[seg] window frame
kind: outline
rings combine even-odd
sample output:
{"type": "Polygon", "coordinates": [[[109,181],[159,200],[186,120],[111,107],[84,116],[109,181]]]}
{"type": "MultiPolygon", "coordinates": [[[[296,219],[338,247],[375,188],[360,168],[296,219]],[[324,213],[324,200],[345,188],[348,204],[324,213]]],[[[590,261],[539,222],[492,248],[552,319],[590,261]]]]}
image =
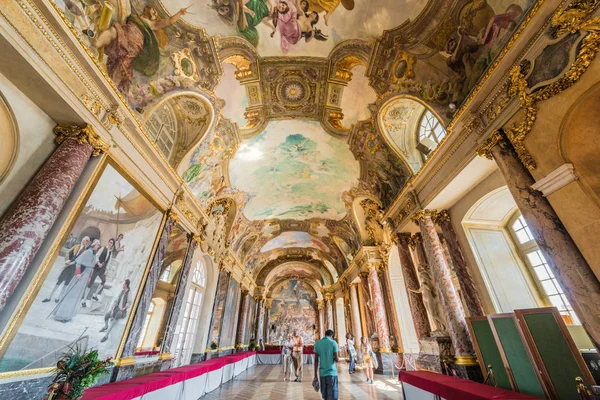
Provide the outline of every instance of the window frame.
{"type": "Polygon", "coordinates": [[[566,316],[571,319],[571,324],[567,319],[563,317],[563,319],[567,325],[582,325],[572,306],[566,297],[565,292],[560,283],[549,267],[548,263],[540,248],[532,234],[527,222],[518,209],[517,209],[507,221],[506,228],[517,251],[518,255],[527,271],[533,281],[539,296],[546,305],[556,307],[550,298],[558,295],[565,309],[558,309],[561,316],[566,316]],[[541,267],[548,278],[542,279],[536,269],[541,267]],[[556,293],[549,293],[545,288],[551,284],[556,293]],[[534,265],[532,258],[537,257],[541,263],[534,265]],[[521,226],[518,229],[514,227],[518,222],[521,226]],[[535,253],[535,256],[529,256],[535,253]]]}
{"type": "Polygon", "coordinates": [[[155,109],[146,121],[144,125],[149,134],[151,139],[157,146],[163,155],[169,160],[171,159],[177,144],[178,136],[178,127],[176,114],[171,106],[165,103],[155,109]],[[166,139],[170,142],[170,146],[165,140],[166,139]],[[167,150],[168,154],[164,152],[167,150]]]}
{"type": "MultiPolygon", "coordinates": [[[[435,150],[445,138],[447,136],[447,132],[441,120],[429,109],[426,107],[419,119],[418,124],[418,128],[416,131],[416,142],[420,143],[424,138],[428,138],[434,141],[436,145],[431,151],[435,150]],[[441,127],[442,133],[438,138],[436,130],[441,127]]],[[[424,161],[430,156],[420,153],[424,161]]]]}

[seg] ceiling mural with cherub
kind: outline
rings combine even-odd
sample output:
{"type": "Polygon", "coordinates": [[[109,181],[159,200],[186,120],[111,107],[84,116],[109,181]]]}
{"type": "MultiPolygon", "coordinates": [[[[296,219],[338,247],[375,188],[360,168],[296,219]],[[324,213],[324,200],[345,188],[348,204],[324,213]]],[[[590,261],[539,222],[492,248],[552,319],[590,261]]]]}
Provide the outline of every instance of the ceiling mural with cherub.
{"type": "MultiPolygon", "coordinates": [[[[351,264],[365,237],[352,207],[369,197],[384,212],[426,160],[418,130],[425,114],[433,116],[443,130],[489,70],[535,4],[533,0],[177,0],[55,0],[56,7],[134,113],[138,115],[149,135],[207,214],[216,217],[209,230],[223,235],[211,246],[224,254],[230,250],[257,280],[285,263],[294,262],[294,269],[314,268],[310,274],[295,273],[300,282],[312,273],[334,280],[351,264]],[[214,212],[215,204],[227,205],[228,212],[214,212]]],[[[279,268],[277,277],[286,276],[279,268]]]]}

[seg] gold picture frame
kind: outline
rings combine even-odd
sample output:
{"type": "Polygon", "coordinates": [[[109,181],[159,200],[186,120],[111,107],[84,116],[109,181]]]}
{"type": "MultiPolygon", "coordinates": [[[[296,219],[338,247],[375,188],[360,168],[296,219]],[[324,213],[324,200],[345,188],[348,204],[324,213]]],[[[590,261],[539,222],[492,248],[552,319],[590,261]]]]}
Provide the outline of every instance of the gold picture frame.
{"type": "MultiPolygon", "coordinates": [[[[127,172],[121,163],[109,154],[104,154],[91,174],[89,180],[82,189],[81,194],[70,210],[63,226],[57,234],[57,238],[45,255],[27,290],[21,299],[6,329],[0,338],[0,360],[2,359],[16,335],[54,264],[56,259],[84,209],[98,182],[109,165],[129,183],[136,190],[150,202],[162,216],[137,290],[123,331],[113,359],[114,365],[120,365],[120,358],[131,327],[142,292],[159,242],[160,237],[168,216],[167,209],[161,206],[137,180],[127,172]]],[[[55,367],[45,367],[31,369],[0,372],[0,379],[10,378],[49,373],[54,371],[55,367]]]]}

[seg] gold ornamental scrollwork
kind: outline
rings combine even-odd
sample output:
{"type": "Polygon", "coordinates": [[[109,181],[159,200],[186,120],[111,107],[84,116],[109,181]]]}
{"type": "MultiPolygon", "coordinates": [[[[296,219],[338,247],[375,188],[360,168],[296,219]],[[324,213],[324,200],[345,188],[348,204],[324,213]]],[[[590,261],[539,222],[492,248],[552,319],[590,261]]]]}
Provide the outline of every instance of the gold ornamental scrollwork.
{"type": "Polygon", "coordinates": [[[93,149],[92,156],[97,156],[108,151],[109,145],[101,139],[99,135],[96,134],[91,126],[87,124],[79,125],[70,125],[58,124],[53,130],[56,136],[55,141],[57,144],[61,144],[65,140],[70,138],[75,140],[80,144],[89,144],[93,149]]]}
{"type": "Polygon", "coordinates": [[[552,17],[551,21],[554,37],[559,37],[563,35],[580,31],[588,32],[581,42],[580,50],[570,69],[558,80],[533,93],[528,93],[528,86],[526,78],[530,65],[527,61],[519,66],[512,67],[509,73],[509,84],[507,94],[511,97],[518,97],[520,107],[525,113],[525,118],[519,123],[515,123],[510,128],[505,129],[505,133],[515,149],[523,165],[530,170],[536,169],[536,163],[523,144],[526,136],[532,129],[536,119],[538,110],[537,103],[552,98],[569,88],[578,81],[591,64],[600,49],[600,17],[590,18],[600,4],[600,0],[581,0],[573,2],[567,9],[557,11],[552,17]]]}
{"type": "Polygon", "coordinates": [[[492,157],[491,149],[497,145],[499,145],[504,148],[504,147],[508,146],[505,135],[503,135],[500,130],[496,130],[490,135],[476,151],[479,156],[484,157],[488,159],[493,160],[493,155],[492,157]]]}

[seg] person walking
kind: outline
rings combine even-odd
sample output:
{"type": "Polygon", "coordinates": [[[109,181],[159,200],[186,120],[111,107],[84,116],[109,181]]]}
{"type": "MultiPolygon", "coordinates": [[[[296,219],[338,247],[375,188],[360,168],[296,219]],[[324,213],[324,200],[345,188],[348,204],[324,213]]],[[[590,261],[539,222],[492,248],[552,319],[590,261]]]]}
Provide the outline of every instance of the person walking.
{"type": "Polygon", "coordinates": [[[361,350],[363,357],[363,367],[365,371],[367,378],[367,383],[373,383],[373,370],[374,364],[372,347],[364,335],[361,339],[361,350]]]}
{"type": "Polygon", "coordinates": [[[334,334],[334,330],[326,330],[325,337],[315,343],[314,348],[315,357],[314,364],[314,378],[313,385],[317,384],[320,389],[323,400],[338,400],[339,396],[338,379],[336,364],[339,360],[339,347],[335,340],[333,340],[334,334]]]}
{"type": "Polygon", "coordinates": [[[355,373],[356,355],[356,350],[354,344],[354,337],[351,333],[347,333],[346,336],[346,343],[349,356],[350,360],[349,367],[349,371],[350,375],[355,373]]]}
{"type": "Polygon", "coordinates": [[[283,344],[282,351],[283,372],[284,376],[284,381],[290,381],[291,374],[292,358],[292,347],[293,349],[292,335],[288,334],[286,339],[283,344]]]}
{"type": "Polygon", "coordinates": [[[294,380],[297,382],[302,382],[303,368],[303,339],[301,335],[297,335],[296,329],[292,332],[293,338],[293,346],[292,357],[296,379],[294,380]]]}

